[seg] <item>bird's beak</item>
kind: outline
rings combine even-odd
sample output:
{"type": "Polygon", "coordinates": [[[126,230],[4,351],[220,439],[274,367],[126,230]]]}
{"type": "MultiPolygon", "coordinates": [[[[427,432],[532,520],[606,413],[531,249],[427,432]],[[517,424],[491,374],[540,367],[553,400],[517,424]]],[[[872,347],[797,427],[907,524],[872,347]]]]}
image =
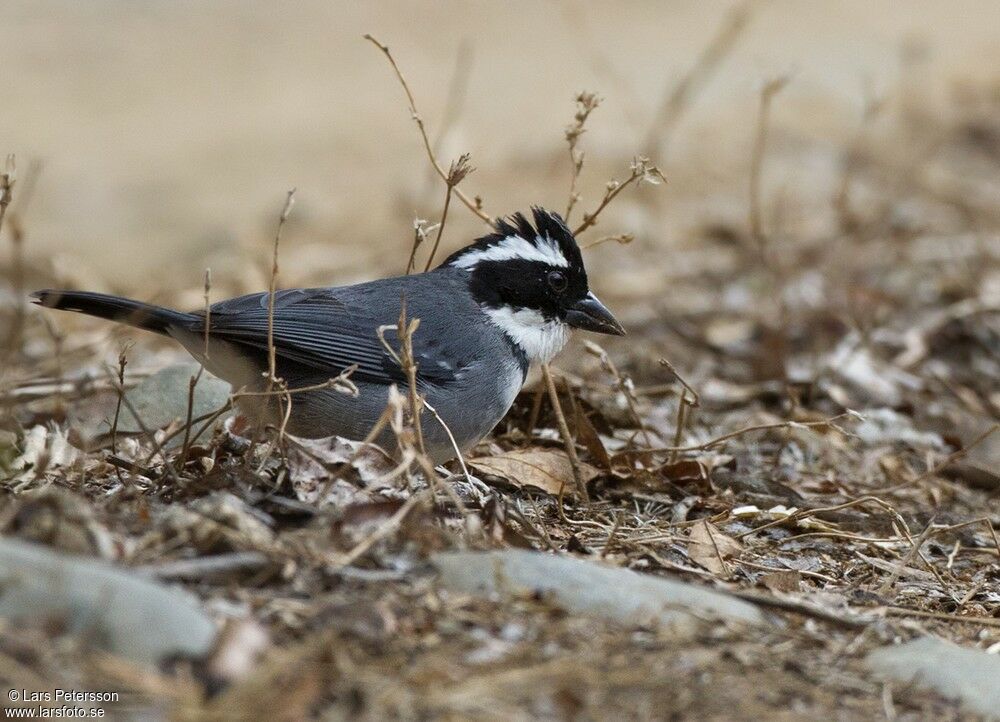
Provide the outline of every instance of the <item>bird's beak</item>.
{"type": "Polygon", "coordinates": [[[612,335],[625,336],[625,330],[612,314],[598,299],[592,292],[588,292],[586,297],[572,306],[567,312],[566,321],[570,326],[583,330],[612,335]]]}

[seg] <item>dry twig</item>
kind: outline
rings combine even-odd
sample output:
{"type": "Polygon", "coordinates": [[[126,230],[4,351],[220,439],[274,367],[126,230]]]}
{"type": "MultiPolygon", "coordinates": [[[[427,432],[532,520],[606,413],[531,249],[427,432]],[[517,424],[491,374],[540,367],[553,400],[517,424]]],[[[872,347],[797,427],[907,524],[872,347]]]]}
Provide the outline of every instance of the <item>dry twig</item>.
{"type": "Polygon", "coordinates": [[[417,365],[413,355],[412,342],[412,336],[419,327],[420,319],[407,319],[406,310],[406,300],[404,296],[401,300],[400,314],[397,323],[378,327],[377,331],[381,344],[402,370],[407,378],[408,386],[408,405],[410,413],[412,427],[420,454],[426,455],[421,424],[422,399],[417,389],[417,365]],[[400,347],[398,352],[392,346],[386,338],[384,333],[389,330],[395,330],[400,347]]]}
{"type": "Polygon", "coordinates": [[[1000,429],[1000,423],[992,425],[961,449],[955,451],[938,464],[912,479],[893,485],[882,490],[883,493],[895,492],[903,488],[909,487],[931,478],[965,455],[1000,429]]]}
{"type": "Polygon", "coordinates": [[[749,222],[751,235],[763,264],[767,262],[766,254],[767,238],[763,229],[762,216],[761,183],[768,136],[771,106],[774,98],[790,81],[790,76],[781,76],[767,81],[761,88],[758,120],[751,158],[749,189],[749,222]]]}
{"type": "Polygon", "coordinates": [[[426,493],[417,493],[412,495],[395,513],[371,534],[357,544],[347,553],[339,556],[330,566],[328,572],[349,566],[355,562],[376,544],[397,529],[414,508],[427,502],[426,493]]]}
{"type": "Polygon", "coordinates": [[[273,242],[273,253],[268,295],[268,313],[267,336],[268,358],[268,389],[278,381],[276,373],[276,353],[274,343],[274,309],[277,279],[279,271],[279,250],[281,233],[293,206],[296,189],[293,188],[287,192],[285,203],[280,214],[273,242]]]}
{"type": "Polygon", "coordinates": [[[584,481],[576,448],[558,397],[558,393],[551,374],[550,367],[546,362],[540,366],[543,378],[564,444],[565,449],[570,461],[577,493],[581,501],[585,504],[589,503],[589,494],[584,481]]]}
{"type": "MultiPolygon", "coordinates": [[[[848,432],[833,422],[846,417],[857,418],[854,413],[843,413],[821,421],[803,422],[791,421],[752,425],[714,438],[702,443],[688,446],[676,446],[645,449],[640,450],[644,453],[653,452],[679,452],[706,451],[727,441],[752,432],[776,429],[813,428],[831,428],[846,436],[851,436],[848,432]]],[[[635,453],[626,450],[618,453],[624,454],[635,453]]]]}
{"type": "Polygon", "coordinates": [[[647,426],[643,420],[638,410],[638,400],[635,393],[635,387],[630,377],[621,373],[604,349],[592,341],[586,340],[584,344],[587,351],[598,359],[603,369],[615,379],[615,385],[626,401],[633,422],[642,434],[647,447],[652,447],[652,443],[647,426]]]}
{"type": "Polygon", "coordinates": [[[459,159],[451,164],[446,179],[446,196],[440,221],[437,225],[437,231],[434,243],[423,272],[429,271],[433,263],[434,258],[439,246],[442,235],[446,222],[451,199],[455,187],[469,174],[475,170],[469,163],[469,154],[462,154],[459,159]]]}
{"type": "Polygon", "coordinates": [[[627,245],[631,243],[635,240],[635,236],[630,233],[621,233],[602,237],[596,240],[581,246],[581,250],[587,250],[609,242],[614,242],[620,245],[627,245]]]}
{"type": "Polygon", "coordinates": [[[569,153],[572,166],[570,188],[564,219],[568,225],[574,206],[581,199],[577,190],[577,184],[583,166],[585,155],[583,151],[577,148],[580,138],[585,131],[585,125],[590,114],[600,105],[601,99],[595,94],[581,91],[576,98],[577,109],[572,123],[566,128],[565,135],[569,148],[569,153]]]}
{"type": "MultiPolygon", "coordinates": [[[[192,425],[195,389],[204,371],[204,362],[199,365],[197,373],[190,378],[188,393],[186,420],[184,426],[184,437],[181,454],[178,463],[180,470],[186,464],[191,442],[190,430],[192,425]]],[[[204,359],[208,360],[209,352],[210,324],[211,316],[210,294],[211,288],[211,274],[210,269],[206,269],[204,277],[204,303],[203,307],[205,319],[204,323],[205,327],[203,337],[203,349],[204,359]]]]}
{"type": "Polygon", "coordinates": [[[646,158],[641,156],[634,158],[630,166],[630,176],[625,180],[620,182],[613,179],[606,186],[605,193],[601,201],[593,211],[584,214],[582,223],[574,229],[573,234],[578,235],[596,224],[599,215],[624,189],[633,184],[647,183],[656,185],[666,180],[661,171],[646,158]]]}
{"type": "MultiPolygon", "coordinates": [[[[438,175],[447,183],[448,175],[437,159],[427,134],[423,120],[416,107],[414,97],[406,80],[391,53],[388,47],[369,34],[365,34],[363,37],[377,47],[385,56],[391,65],[399,82],[402,86],[407,97],[411,117],[417,125],[428,157],[438,175]]],[[[492,218],[482,210],[482,205],[479,198],[471,199],[458,188],[454,188],[454,192],[466,207],[482,220],[487,223],[492,223],[492,218]]]]}

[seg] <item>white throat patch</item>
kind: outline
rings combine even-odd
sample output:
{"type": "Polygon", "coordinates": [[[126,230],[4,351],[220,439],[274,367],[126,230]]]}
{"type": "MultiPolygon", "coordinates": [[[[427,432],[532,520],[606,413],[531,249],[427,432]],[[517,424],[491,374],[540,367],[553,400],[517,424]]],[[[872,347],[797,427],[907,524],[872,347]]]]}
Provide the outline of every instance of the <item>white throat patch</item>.
{"type": "Polygon", "coordinates": [[[547,363],[563,348],[569,338],[570,330],[566,324],[558,320],[547,321],[540,312],[530,309],[521,309],[515,310],[508,306],[497,308],[484,308],[483,310],[493,323],[506,333],[510,339],[524,351],[529,361],[547,363]]]}
{"type": "Polygon", "coordinates": [[[502,241],[487,248],[474,250],[460,256],[452,262],[453,266],[466,269],[471,269],[481,261],[523,260],[536,261],[550,265],[564,268],[569,266],[569,262],[562,253],[557,243],[547,236],[538,236],[534,243],[516,235],[506,236],[502,241]]]}

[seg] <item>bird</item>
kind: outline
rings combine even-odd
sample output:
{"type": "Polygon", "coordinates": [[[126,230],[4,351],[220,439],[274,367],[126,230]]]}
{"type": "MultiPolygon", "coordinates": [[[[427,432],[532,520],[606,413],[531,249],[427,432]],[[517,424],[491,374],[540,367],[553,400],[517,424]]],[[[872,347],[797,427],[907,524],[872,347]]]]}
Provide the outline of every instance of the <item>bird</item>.
{"type": "MultiPolygon", "coordinates": [[[[235,395],[242,411],[275,421],[280,418],[288,434],[313,439],[335,436],[364,441],[384,414],[392,386],[405,393],[410,381],[399,359],[400,339],[395,327],[404,304],[407,319],[420,319],[411,341],[416,390],[440,419],[420,413],[425,452],[436,463],[442,463],[473,447],[490,433],[510,409],[533,364],[548,363],[566,344],[573,329],[622,336],[625,329],[590,289],[581,251],[573,233],[559,214],[533,205],[530,220],[521,212],[493,220],[491,232],[450,255],[433,270],[346,286],[276,290],[246,295],[222,301],[199,311],[184,312],[118,296],[74,290],[41,290],[32,294],[32,301],[45,307],[87,314],[167,336],[178,342],[212,374],[243,390],[269,389],[272,349],[275,373],[290,392],[291,407],[285,418],[272,396],[235,395]],[[349,369],[358,393],[353,396],[324,383],[349,369]]],[[[387,428],[374,438],[384,448],[393,448],[395,439],[387,428]]]]}

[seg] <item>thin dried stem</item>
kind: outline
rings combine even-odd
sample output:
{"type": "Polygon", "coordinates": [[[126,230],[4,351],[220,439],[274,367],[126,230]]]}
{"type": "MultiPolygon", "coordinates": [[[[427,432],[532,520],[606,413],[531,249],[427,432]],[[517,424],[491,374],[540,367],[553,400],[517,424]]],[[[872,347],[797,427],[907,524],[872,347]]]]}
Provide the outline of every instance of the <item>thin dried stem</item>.
{"type": "Polygon", "coordinates": [[[617,234],[605,236],[582,246],[581,247],[582,250],[587,250],[609,242],[614,242],[620,245],[627,245],[633,242],[636,237],[630,233],[623,233],[621,234],[617,234]]]}
{"type": "Polygon", "coordinates": [[[605,193],[600,203],[592,212],[584,214],[582,223],[573,231],[573,235],[578,235],[596,224],[598,217],[611,202],[626,188],[630,185],[646,182],[655,185],[666,180],[661,171],[646,158],[641,156],[635,158],[630,165],[630,176],[624,181],[611,180],[606,186],[605,193]]]}
{"type": "Polygon", "coordinates": [[[455,453],[467,482],[471,485],[476,486],[468,469],[461,450],[455,438],[447,424],[433,406],[431,406],[424,398],[423,403],[424,407],[432,414],[439,423],[447,435],[455,453]]]}
{"type": "Polygon", "coordinates": [[[192,438],[190,434],[192,423],[194,403],[195,391],[204,369],[204,365],[200,365],[197,373],[190,377],[188,389],[186,418],[184,426],[184,436],[181,453],[178,460],[178,467],[182,469],[186,462],[188,455],[192,438]]]}
{"type": "MultiPolygon", "coordinates": [[[[24,287],[23,233],[16,217],[12,216],[10,224],[11,248],[11,276],[14,296],[17,304],[14,317],[3,344],[5,358],[19,350],[22,344],[21,339],[24,322],[24,305],[22,300],[24,287]]],[[[13,190],[17,180],[15,155],[11,154],[6,157],[4,172],[0,173],[0,232],[2,232],[7,210],[13,199],[13,190]]]]}
{"type": "Polygon", "coordinates": [[[568,224],[573,210],[580,198],[577,188],[577,184],[583,167],[585,156],[584,152],[577,148],[580,138],[585,131],[585,124],[591,113],[600,105],[601,99],[596,94],[583,91],[578,94],[575,101],[577,107],[573,122],[566,128],[565,132],[571,163],[571,177],[569,193],[564,219],[568,224]]]}
{"type": "Polygon", "coordinates": [[[614,522],[611,530],[604,544],[601,552],[599,558],[604,559],[610,552],[620,529],[623,515],[619,509],[614,515],[614,522]]]}
{"type": "Polygon", "coordinates": [[[398,528],[405,518],[414,508],[427,502],[427,494],[416,493],[412,496],[388,519],[371,534],[354,546],[350,551],[339,558],[328,568],[332,570],[342,569],[349,566],[371,549],[374,544],[383,539],[398,528]]]}
{"type": "MultiPolygon", "coordinates": [[[[416,107],[415,100],[406,80],[387,46],[379,41],[370,34],[365,34],[363,37],[377,47],[385,56],[391,65],[398,80],[402,86],[406,95],[411,115],[419,130],[427,156],[438,175],[447,183],[448,175],[437,159],[436,155],[427,134],[423,120],[416,107]]],[[[482,210],[481,199],[477,196],[475,200],[470,198],[459,189],[455,188],[454,193],[470,211],[486,223],[492,223],[492,218],[482,210]]]]}
{"type": "Polygon", "coordinates": [[[287,192],[286,200],[280,215],[273,243],[273,252],[268,297],[268,322],[267,327],[268,367],[268,390],[277,381],[276,368],[276,353],[274,343],[274,309],[277,279],[279,271],[279,250],[281,233],[293,206],[296,189],[293,188],[287,192]]]}
{"type": "Polygon", "coordinates": [[[1000,423],[995,423],[980,434],[968,444],[962,448],[946,457],[943,461],[914,478],[883,489],[882,491],[886,493],[891,492],[917,484],[936,475],[954,462],[963,457],[970,451],[988,438],[1000,429],[1000,423]]]}
{"type": "Polygon", "coordinates": [[[47,315],[43,315],[42,320],[53,344],[53,353],[56,369],[55,400],[55,412],[57,416],[62,416],[65,410],[64,408],[65,400],[63,391],[64,387],[64,365],[63,352],[65,335],[54,322],[47,315]]]}
{"type": "Polygon", "coordinates": [[[0,230],[1,232],[6,215],[7,209],[13,199],[13,189],[16,183],[16,163],[14,154],[10,154],[6,158],[4,173],[0,173],[0,230]]]}
{"type": "Polygon", "coordinates": [[[998,559],[1000,559],[1000,539],[992,523],[988,517],[980,517],[975,519],[949,526],[941,527],[935,530],[935,534],[948,532],[976,524],[984,524],[990,532],[998,559]]]}
{"type": "MultiPolygon", "coordinates": [[[[302,387],[271,389],[273,390],[251,391],[242,388],[232,393],[224,404],[220,407],[190,420],[191,425],[210,420],[191,436],[195,439],[200,438],[205,432],[221,415],[234,408],[238,399],[252,397],[280,396],[286,398],[297,394],[321,390],[330,389],[353,396],[357,396],[359,392],[356,386],[350,379],[351,374],[357,369],[357,365],[353,364],[336,376],[320,383],[302,387]]],[[[164,445],[181,433],[186,433],[185,427],[181,427],[168,434],[163,440],[164,445]]]]}
{"type": "MultiPolygon", "coordinates": [[[[168,461],[166,452],[163,445],[156,439],[155,434],[143,420],[125,393],[124,387],[118,384],[115,372],[108,368],[104,368],[122,403],[131,414],[142,432],[154,449],[152,456],[159,454],[164,462],[164,471],[175,484],[180,484],[180,479],[173,467],[168,461]]],[[[147,459],[147,467],[149,463],[147,459]]]]}
{"type": "Polygon", "coordinates": [[[605,350],[595,343],[590,341],[585,341],[584,344],[587,351],[598,359],[604,370],[614,377],[616,387],[625,399],[633,422],[643,435],[647,447],[652,446],[652,441],[647,427],[638,410],[638,400],[635,394],[635,388],[631,378],[619,371],[605,350]]]}
{"type": "MultiPolygon", "coordinates": [[[[868,503],[874,504],[890,513],[901,529],[907,529],[905,521],[900,514],[894,507],[878,497],[870,496],[864,496],[844,503],[831,506],[800,510],[793,513],[784,518],[775,520],[736,535],[737,539],[771,528],[812,517],[822,513],[830,513],[868,503]]],[[[862,537],[843,535],[847,538],[852,538],[860,540],[866,540],[862,537]]],[[[876,539],[872,541],[886,541],[882,539],[876,539]]]]}
{"type": "Polygon", "coordinates": [[[789,82],[790,76],[781,76],[767,81],[761,89],[759,111],[755,139],[752,150],[749,187],[749,221],[751,237],[755,244],[762,262],[766,262],[767,238],[763,229],[762,218],[761,183],[769,129],[770,112],[773,99],[789,82]]]}
{"type": "Polygon", "coordinates": [[[576,452],[575,443],[572,437],[558,397],[558,393],[552,377],[549,365],[546,363],[541,365],[541,371],[556,418],[559,429],[564,442],[565,449],[570,461],[577,493],[583,503],[590,503],[589,494],[584,481],[578,456],[576,452]]]}
{"type": "Polygon", "coordinates": [[[672,375],[675,380],[679,382],[692,398],[689,402],[690,405],[696,408],[700,407],[700,397],[696,390],[679,374],[674,366],[666,359],[661,357],[658,362],[664,368],[672,375]]]}
{"type": "Polygon", "coordinates": [[[417,389],[417,364],[414,357],[412,344],[413,334],[420,326],[420,319],[413,319],[408,321],[406,313],[406,302],[404,297],[401,303],[401,309],[398,324],[398,330],[400,345],[400,354],[401,364],[408,381],[408,393],[411,421],[416,438],[418,449],[421,455],[427,455],[422,431],[421,419],[422,399],[417,389]]]}
{"type": "Polygon", "coordinates": [[[536,428],[540,417],[542,401],[546,392],[544,385],[537,387],[534,395],[526,429],[526,434],[530,437],[536,428]]]}
{"type": "MultiPolygon", "coordinates": [[[[200,363],[197,375],[192,376],[189,383],[186,419],[184,426],[185,434],[182,446],[182,450],[179,460],[179,468],[183,469],[188,456],[191,440],[190,432],[192,423],[195,390],[204,370],[204,363],[200,363]]],[[[209,349],[209,336],[211,308],[210,303],[211,277],[210,269],[206,269],[204,279],[204,306],[205,326],[203,344],[204,359],[208,359],[209,349]]]]}
{"type": "MultiPolygon", "coordinates": [[[[911,547],[906,556],[895,565],[891,574],[883,583],[878,590],[878,594],[883,596],[887,594],[893,587],[905,568],[909,566],[913,560],[919,553],[920,548],[933,532],[933,519],[931,519],[917,539],[913,540],[911,547]]],[[[910,530],[904,528],[908,536],[910,530]]]]}
{"type": "Polygon", "coordinates": [[[231,398],[236,399],[245,397],[282,396],[291,395],[327,389],[333,389],[346,394],[357,396],[359,392],[355,384],[349,378],[358,368],[358,364],[352,364],[335,377],[319,383],[307,386],[268,391],[255,391],[241,390],[234,393],[231,398]]]}
{"type": "Polygon", "coordinates": [[[688,405],[686,388],[682,388],[679,400],[675,425],[674,442],[675,450],[670,452],[669,463],[673,464],[677,462],[679,453],[676,449],[680,447],[687,420],[687,413],[688,405]]]}
{"type": "Polygon", "coordinates": [[[426,454],[422,432],[420,415],[422,406],[422,399],[417,390],[417,365],[413,356],[412,343],[412,336],[420,324],[420,319],[408,320],[406,314],[406,300],[404,296],[401,300],[401,308],[397,324],[380,326],[376,331],[382,345],[403,371],[407,378],[408,384],[408,404],[411,416],[411,423],[417,442],[419,453],[426,454]],[[395,330],[400,346],[398,353],[386,339],[385,332],[389,330],[395,330]]]}
{"type": "Polygon", "coordinates": [[[210,301],[211,281],[211,269],[206,267],[204,278],[204,325],[203,354],[206,361],[209,357],[210,347],[209,344],[211,320],[211,306],[210,301]]]}
{"type": "MultiPolygon", "coordinates": [[[[844,413],[820,421],[810,422],[801,422],[791,421],[753,425],[716,437],[701,444],[686,446],[677,446],[643,449],[641,453],[656,452],[672,452],[677,451],[682,452],[705,451],[738,437],[752,432],[776,429],[803,428],[820,428],[825,427],[834,429],[846,436],[851,435],[833,422],[846,417],[857,418],[854,413],[844,413]]],[[[624,454],[635,453],[627,450],[618,453],[624,454]]]]}
{"type": "MultiPolygon", "coordinates": [[[[127,354],[128,346],[121,348],[118,359],[118,390],[115,410],[110,431],[112,453],[117,455],[117,440],[118,426],[125,388],[125,374],[127,362],[127,354]]],[[[116,466],[116,472],[120,481],[124,483],[119,470],[116,466]]]]}
{"type": "Polygon", "coordinates": [[[429,271],[433,263],[435,255],[438,249],[446,222],[451,199],[455,187],[468,175],[475,170],[469,163],[470,154],[462,154],[459,159],[450,165],[446,181],[446,196],[440,221],[437,226],[437,231],[434,243],[423,272],[429,271]]]}
{"type": "Polygon", "coordinates": [[[414,236],[406,268],[405,275],[408,275],[415,270],[416,264],[416,255],[419,248],[427,239],[429,233],[435,230],[436,226],[427,227],[427,221],[418,217],[413,221],[414,236]]]}

